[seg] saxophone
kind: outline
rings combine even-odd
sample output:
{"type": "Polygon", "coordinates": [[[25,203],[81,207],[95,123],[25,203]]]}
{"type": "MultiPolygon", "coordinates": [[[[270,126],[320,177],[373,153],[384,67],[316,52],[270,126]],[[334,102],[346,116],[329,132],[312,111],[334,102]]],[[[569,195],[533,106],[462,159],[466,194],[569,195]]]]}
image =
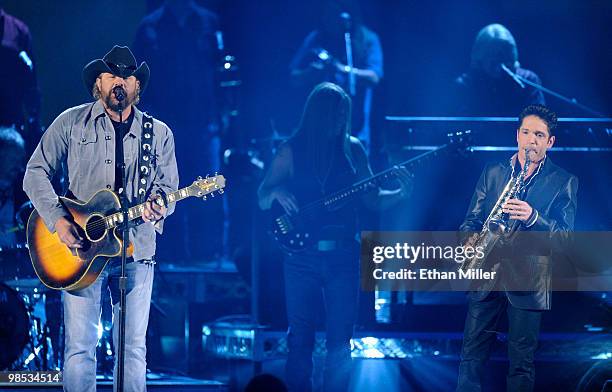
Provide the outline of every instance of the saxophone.
{"type": "Polygon", "coordinates": [[[475,256],[468,258],[461,263],[460,270],[465,272],[470,269],[481,268],[484,262],[495,246],[497,242],[501,237],[511,235],[518,227],[517,222],[510,226],[508,215],[503,212],[502,206],[509,200],[513,198],[518,198],[523,192],[525,183],[523,183],[531,162],[529,156],[529,150],[525,149],[526,162],[519,174],[517,176],[511,177],[503,190],[489,215],[485,221],[480,232],[472,235],[466,242],[464,247],[470,246],[474,248],[480,247],[483,249],[484,257],[479,258],[475,256]]]}

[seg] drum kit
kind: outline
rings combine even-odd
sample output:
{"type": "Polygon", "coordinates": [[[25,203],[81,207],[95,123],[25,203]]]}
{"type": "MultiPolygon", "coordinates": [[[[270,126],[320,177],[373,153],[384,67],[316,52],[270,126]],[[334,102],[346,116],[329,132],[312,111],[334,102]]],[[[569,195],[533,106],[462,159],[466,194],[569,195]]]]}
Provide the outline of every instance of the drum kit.
{"type": "Polygon", "coordinates": [[[17,226],[3,230],[0,234],[3,238],[0,250],[0,370],[59,370],[61,366],[60,338],[62,325],[61,318],[61,294],[46,288],[37,278],[30,261],[27,247],[20,237],[23,233],[25,218],[33,208],[29,201],[20,207],[17,213],[17,226]]]}

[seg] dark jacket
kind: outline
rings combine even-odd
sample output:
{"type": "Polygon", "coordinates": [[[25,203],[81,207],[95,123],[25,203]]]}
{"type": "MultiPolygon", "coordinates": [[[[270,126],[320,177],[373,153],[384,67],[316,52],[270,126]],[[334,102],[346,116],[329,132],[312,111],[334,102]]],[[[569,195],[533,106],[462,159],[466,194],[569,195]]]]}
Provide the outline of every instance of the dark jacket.
{"type": "MultiPolygon", "coordinates": [[[[554,233],[555,240],[566,241],[573,230],[577,201],[578,178],[553,163],[550,158],[546,158],[539,170],[532,178],[523,198],[539,215],[534,224],[528,228],[522,225],[518,229],[522,231],[541,232],[533,234],[554,233]]],[[[514,246],[512,259],[490,260],[502,264],[502,273],[508,271],[503,265],[512,267],[518,265],[529,268],[526,274],[524,269],[520,279],[529,279],[529,282],[523,282],[525,287],[534,288],[529,291],[505,291],[510,302],[516,308],[538,310],[548,310],[551,306],[552,257],[550,252],[534,251],[526,253],[524,247],[514,246]]],[[[484,222],[488,216],[506,184],[509,180],[513,170],[511,160],[487,165],[480,176],[465,219],[460,228],[461,231],[480,231],[484,222]]],[[[472,293],[473,299],[484,299],[494,284],[492,281],[489,286],[472,293]]],[[[544,245],[543,249],[553,249],[544,245]]]]}
{"type": "MultiPolygon", "coordinates": [[[[463,116],[514,116],[527,106],[533,104],[546,104],[542,91],[528,85],[523,88],[507,75],[503,75],[499,78],[490,78],[483,73],[475,70],[470,70],[457,78],[446,96],[446,105],[448,114],[463,116]]],[[[538,85],[542,85],[539,76],[531,70],[520,68],[514,70],[518,76],[538,85]]]]}

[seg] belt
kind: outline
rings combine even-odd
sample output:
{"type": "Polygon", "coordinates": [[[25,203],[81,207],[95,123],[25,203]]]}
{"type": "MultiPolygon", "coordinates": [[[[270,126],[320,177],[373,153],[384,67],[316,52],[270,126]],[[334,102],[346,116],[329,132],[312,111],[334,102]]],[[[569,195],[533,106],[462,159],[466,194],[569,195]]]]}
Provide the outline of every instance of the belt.
{"type": "Polygon", "coordinates": [[[356,244],[354,239],[348,240],[344,239],[342,240],[320,240],[314,244],[315,250],[323,252],[336,250],[349,247],[356,244]]]}
{"type": "MultiPolygon", "coordinates": [[[[151,265],[151,266],[156,264],[155,258],[153,257],[149,258],[146,258],[138,260],[136,260],[136,262],[147,265],[151,265]]],[[[132,259],[133,261],[133,258],[132,259]]]]}
{"type": "MultiPolygon", "coordinates": [[[[155,258],[153,257],[149,258],[145,258],[137,260],[136,260],[131,256],[130,256],[126,258],[126,264],[133,263],[131,262],[136,262],[147,265],[155,265],[156,263],[155,258]]],[[[122,257],[118,256],[113,259],[116,259],[120,264],[121,258],[122,257]]]]}

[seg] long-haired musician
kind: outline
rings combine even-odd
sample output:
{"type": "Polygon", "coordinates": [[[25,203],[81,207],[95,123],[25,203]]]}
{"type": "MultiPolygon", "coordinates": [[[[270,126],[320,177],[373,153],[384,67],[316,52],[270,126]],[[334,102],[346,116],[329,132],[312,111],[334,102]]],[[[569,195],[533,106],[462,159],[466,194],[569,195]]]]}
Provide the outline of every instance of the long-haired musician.
{"type": "MultiPolygon", "coordinates": [[[[357,312],[359,276],[356,205],[349,204],[336,210],[319,213],[314,220],[319,232],[317,240],[303,252],[287,255],[284,263],[285,273],[286,301],[289,327],[288,340],[289,354],[286,366],[286,375],[290,391],[308,391],[312,389],[312,358],[317,320],[321,310],[321,295],[324,299],[327,328],[327,354],[324,381],[327,391],[347,391],[351,367],[350,341],[357,312]]],[[[269,210],[276,201],[289,215],[311,212],[306,204],[372,175],[364,147],[357,138],[350,136],[351,99],[339,86],[326,82],[316,86],[307,99],[301,122],[293,137],[280,146],[258,191],[260,208],[269,210]]],[[[361,197],[361,201],[371,208],[380,209],[388,208],[402,200],[411,187],[411,176],[405,168],[399,168],[397,177],[402,187],[395,190],[375,189],[361,197]]]]}

